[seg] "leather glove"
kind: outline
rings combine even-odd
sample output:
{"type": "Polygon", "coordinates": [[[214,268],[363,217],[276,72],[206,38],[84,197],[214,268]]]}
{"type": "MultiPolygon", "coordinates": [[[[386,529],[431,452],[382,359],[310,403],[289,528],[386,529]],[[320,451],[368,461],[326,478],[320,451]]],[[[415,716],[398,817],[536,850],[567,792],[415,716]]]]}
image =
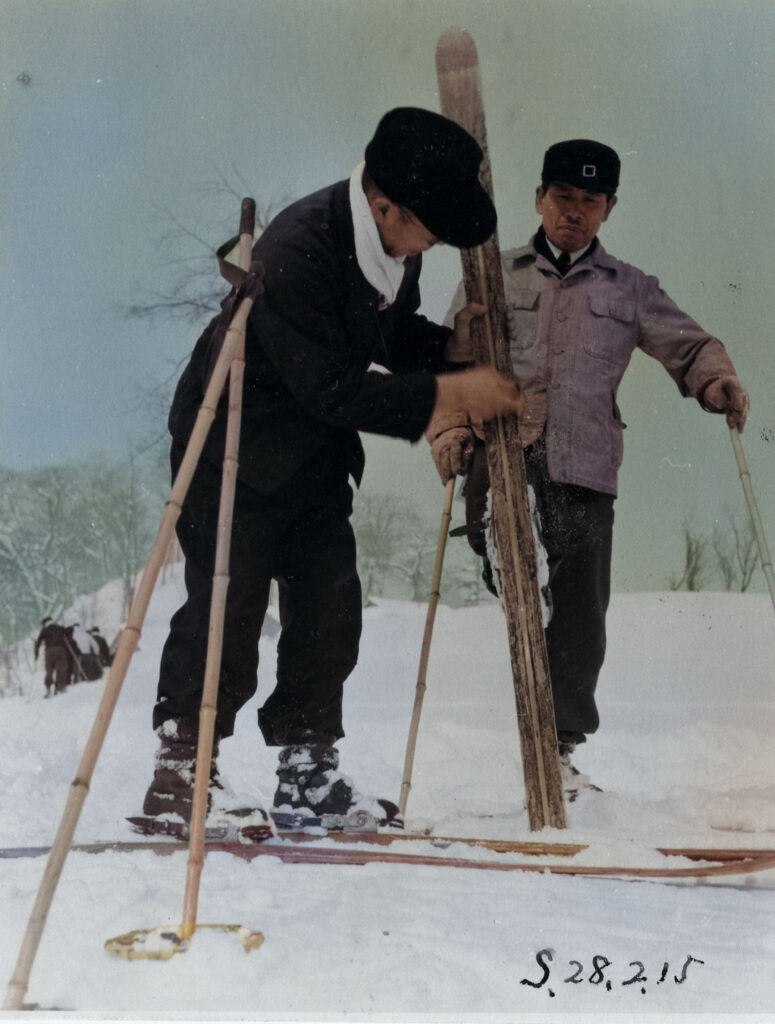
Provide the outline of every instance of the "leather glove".
{"type": "Polygon", "coordinates": [[[749,408],[749,398],[737,376],[729,374],[718,377],[707,385],[702,396],[702,404],[709,411],[716,413],[725,413],[728,426],[742,433],[746,421],[749,408]]]}
{"type": "Polygon", "coordinates": [[[448,340],[445,351],[445,357],[448,362],[459,363],[474,362],[474,357],[473,345],[470,332],[470,322],[472,318],[482,316],[487,310],[485,305],[471,302],[467,304],[455,314],[453,332],[448,340]]]}
{"type": "Polygon", "coordinates": [[[467,413],[460,408],[450,412],[433,416],[424,434],[429,441],[433,459],[442,481],[445,484],[456,475],[466,475],[474,448],[474,433],[470,425],[467,413]]]}

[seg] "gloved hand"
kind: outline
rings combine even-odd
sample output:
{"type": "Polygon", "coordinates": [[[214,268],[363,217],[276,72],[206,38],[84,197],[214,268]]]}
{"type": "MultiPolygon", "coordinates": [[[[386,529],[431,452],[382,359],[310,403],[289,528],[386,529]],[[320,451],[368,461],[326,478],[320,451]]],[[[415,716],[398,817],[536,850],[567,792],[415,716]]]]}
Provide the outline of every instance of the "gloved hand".
{"type": "Polygon", "coordinates": [[[521,415],[524,403],[517,382],[502,375],[491,366],[483,365],[455,372],[441,373],[436,376],[437,386],[436,401],[433,412],[433,417],[464,411],[469,420],[485,422],[499,416],[512,414],[521,415]]]}
{"type": "Polygon", "coordinates": [[[473,345],[470,333],[470,322],[473,317],[480,316],[486,313],[486,306],[473,302],[466,305],[455,314],[453,332],[448,341],[445,348],[445,357],[448,362],[466,363],[474,361],[473,345]]]}
{"type": "Polygon", "coordinates": [[[424,433],[430,443],[432,456],[442,481],[445,485],[454,476],[466,474],[474,448],[474,434],[469,423],[468,414],[462,409],[455,409],[450,412],[434,415],[424,433]]]}
{"type": "Polygon", "coordinates": [[[725,413],[728,426],[742,433],[746,421],[749,408],[749,398],[737,376],[729,374],[721,376],[711,382],[706,388],[702,397],[702,402],[705,408],[712,412],[725,413]]]}

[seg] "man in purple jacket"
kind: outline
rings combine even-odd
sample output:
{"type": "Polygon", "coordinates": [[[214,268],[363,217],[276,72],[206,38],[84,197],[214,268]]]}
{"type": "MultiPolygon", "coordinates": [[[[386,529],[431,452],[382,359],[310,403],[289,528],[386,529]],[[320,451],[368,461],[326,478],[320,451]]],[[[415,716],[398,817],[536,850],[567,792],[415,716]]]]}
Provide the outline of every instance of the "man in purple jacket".
{"type": "MultiPolygon", "coordinates": [[[[419,315],[421,254],[439,241],[462,248],[481,244],[495,229],[496,213],[478,178],[482,152],[476,141],[453,121],[420,108],[397,108],[385,114],[352,176],[293,203],[269,224],[255,244],[253,256],[263,267],[263,293],[253,305],[246,332],[243,410],[214,749],[233,732],[236,714],[257,690],[258,643],[273,579],[278,583],[281,627],[278,644],[276,685],[258,711],[258,725],[267,745],[280,748],[274,813],[333,821],[362,810],[382,820],[398,808],[363,796],[339,769],[336,742],[342,735],[343,685],[357,662],[361,623],[361,590],[356,568],[350,477],[359,485],[365,463],[359,430],[418,441],[432,416],[463,405],[474,419],[521,409],[517,386],[490,368],[460,369],[455,352],[466,347],[470,309],[458,318],[454,331],[419,315]],[[374,363],[391,372],[372,371],[374,363]]],[[[149,830],[162,829],[167,818],[189,821],[207,643],[227,408],[222,399],[176,527],[185,558],[186,601],[173,617],[162,655],[153,725],[160,739],[154,775],[142,807],[149,830]]],[[[172,470],[177,472],[229,320],[229,302],[201,335],[178,384],[169,418],[172,470]]],[[[220,787],[213,761],[212,789],[220,787]]]]}
{"type": "MultiPolygon", "coordinates": [[[[656,358],[673,377],[682,395],[695,398],[705,411],[725,414],[730,426],[742,432],[749,402],[724,346],[676,306],[652,277],[608,254],[597,239],[598,231],[616,205],[621,161],[614,150],[597,142],[583,139],[556,143],[546,153],[535,205],[542,224],[527,246],[502,253],[512,364],[526,403],[519,421],[528,478],[536,497],[544,546],[548,557],[552,613],[546,634],[559,746],[568,790],[572,799],[584,783],[569,761],[574,747],[599,727],[594,694],[605,651],[605,617],[609,601],[613,508],[624,445],[616,392],[635,347],[656,358]]],[[[486,559],[485,519],[488,482],[484,449],[464,417],[446,418],[446,432],[433,431],[432,451],[443,480],[466,471],[467,527],[470,545],[486,559]]],[[[461,285],[449,312],[462,308],[464,301],[461,285]]]]}

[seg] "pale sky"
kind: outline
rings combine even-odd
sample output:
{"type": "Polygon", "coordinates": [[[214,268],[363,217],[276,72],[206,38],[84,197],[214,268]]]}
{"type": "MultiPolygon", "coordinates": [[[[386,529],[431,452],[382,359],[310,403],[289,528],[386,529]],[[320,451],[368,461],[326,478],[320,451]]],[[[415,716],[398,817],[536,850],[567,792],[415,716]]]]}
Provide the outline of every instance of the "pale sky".
{"type": "MultiPolygon", "coordinates": [[[[434,59],[435,40],[450,25],[469,28],[479,49],[501,245],[506,248],[525,242],[538,225],[532,204],[544,150],[560,138],[595,137],[619,150],[623,165],[619,204],[600,234],[607,250],[657,276],[669,295],[727,345],[753,401],[744,441],[766,530],[775,535],[775,364],[770,253],[775,189],[775,132],[773,128],[775,0],[165,0],[0,0],[0,179],[1,183],[0,464],[19,469],[125,449],[129,438],[148,425],[132,410],[136,388],[161,378],[190,351],[201,328],[175,324],[163,330],[120,317],[119,310],[173,271],[159,260],[160,211],[170,213],[216,246],[222,239],[226,206],[210,185],[236,167],[261,202],[296,198],[350,174],[383,111],[404,103],[438,109],[434,59]]],[[[617,589],[662,589],[681,555],[682,520],[689,515],[705,530],[743,499],[725,425],[683,399],[660,366],[637,354],[621,388],[619,403],[628,426],[617,508],[614,584],[617,589]]],[[[444,495],[424,446],[382,439],[370,444],[365,487],[416,495],[436,524],[444,495]]],[[[430,252],[421,281],[427,315],[441,320],[461,272],[456,251],[430,252]]]]}

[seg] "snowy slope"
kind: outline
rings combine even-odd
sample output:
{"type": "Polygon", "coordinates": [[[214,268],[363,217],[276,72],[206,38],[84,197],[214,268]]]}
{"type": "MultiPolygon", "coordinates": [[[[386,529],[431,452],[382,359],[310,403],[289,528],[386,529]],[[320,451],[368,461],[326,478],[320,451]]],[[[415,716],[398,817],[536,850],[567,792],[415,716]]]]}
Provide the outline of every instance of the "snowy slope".
{"type": "MultiPolygon", "coordinates": [[[[201,884],[199,922],[245,924],[267,935],[262,949],[246,955],[233,937],[199,931],[187,952],[164,964],[114,961],[101,949],[105,939],[126,931],[178,922],[187,872],[185,853],[162,857],[140,854],[69,855],[31,978],[29,999],[86,1015],[217,1016],[262,1020],[473,1018],[523,1020],[527,1014],[615,1014],[713,1013],[764,1020],[775,1005],[775,872],[725,879],[723,885],[671,884],[392,865],[355,867],[286,865],[267,857],[248,863],[218,853],[208,856],[201,884]],[[646,980],[626,985],[640,961],[646,980]]],[[[540,838],[589,843],[584,862],[662,863],[654,846],[775,846],[775,724],[772,607],[765,597],[702,593],[615,595],[609,621],[609,656],[600,684],[601,731],[577,752],[576,763],[606,790],[570,805],[568,830],[542,833],[540,838]]],[[[532,839],[523,807],[514,706],[502,613],[493,604],[466,609],[439,607],[408,811],[409,825],[433,824],[439,834],[532,839]]],[[[50,844],[104,684],[80,683],[60,697],[45,701],[40,668],[20,695],[0,702],[0,846],[50,844]]],[[[385,601],[366,611],[361,661],[348,686],[341,766],[366,790],[397,801],[426,609],[421,605],[385,601]]],[[[77,831],[78,842],[130,836],[123,816],[138,811],[150,774],[155,743],[149,721],[160,648],[182,590],[175,576],[156,590],[77,831]]],[[[237,796],[268,801],[273,791],[274,754],[264,749],[255,726],[257,700],[241,712],[234,738],[223,743],[220,767],[237,796]]],[[[0,979],[9,979],[45,862],[39,859],[0,860],[0,979]]],[[[262,638],[259,695],[271,688],[275,640],[262,638]]],[[[97,608],[93,618],[110,634],[110,613],[97,608]]]]}

